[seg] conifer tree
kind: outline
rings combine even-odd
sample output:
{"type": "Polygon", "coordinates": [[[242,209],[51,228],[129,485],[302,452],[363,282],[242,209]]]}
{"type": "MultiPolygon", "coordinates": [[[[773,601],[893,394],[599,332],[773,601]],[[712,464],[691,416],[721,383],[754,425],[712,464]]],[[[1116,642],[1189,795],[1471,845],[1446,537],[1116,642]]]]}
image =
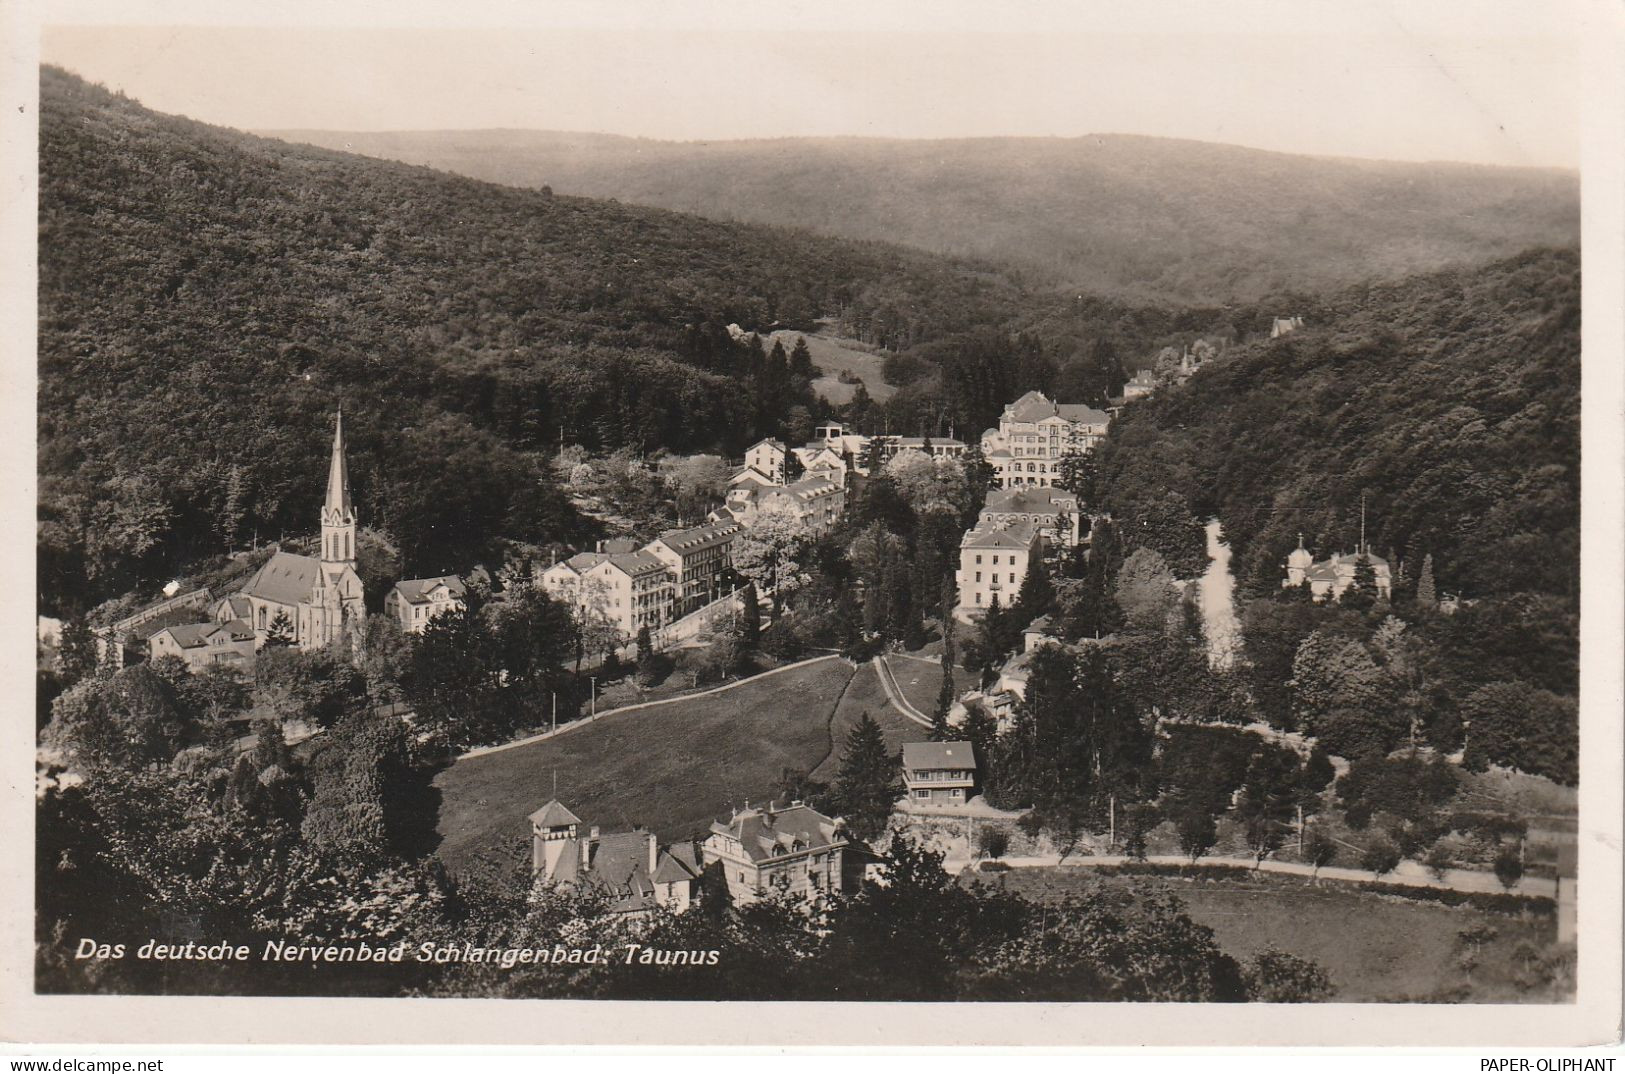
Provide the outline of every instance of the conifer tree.
{"type": "Polygon", "coordinates": [[[951,736],[948,720],[949,711],[954,703],[956,692],[952,663],[943,663],[941,686],[935,708],[933,712],[930,736],[933,741],[947,741],[951,736]]]}
{"type": "Polygon", "coordinates": [[[986,775],[993,753],[994,744],[998,737],[998,725],[996,720],[981,703],[968,703],[965,718],[958,731],[960,738],[971,743],[981,772],[986,775]]]}
{"type": "Polygon", "coordinates": [[[265,646],[292,646],[295,642],[293,624],[284,610],[279,610],[271,620],[267,630],[265,646]]]}
{"type": "Polygon", "coordinates": [[[955,586],[953,574],[949,572],[944,575],[941,600],[940,618],[943,647],[942,663],[946,667],[952,667],[957,659],[957,649],[956,640],[957,622],[953,614],[957,601],[957,590],[955,586]]]}
{"type": "Polygon", "coordinates": [[[1048,569],[1041,555],[1034,555],[1029,564],[1012,611],[1021,629],[1033,620],[1048,613],[1053,603],[1053,591],[1049,578],[1048,569]]]}
{"type": "Polygon", "coordinates": [[[96,673],[99,662],[95,639],[86,621],[79,617],[71,617],[64,622],[59,635],[57,657],[57,668],[64,688],[71,686],[84,678],[96,673]]]}
{"type": "Polygon", "coordinates": [[[1352,581],[1339,598],[1339,604],[1355,610],[1366,610],[1373,606],[1378,596],[1375,572],[1368,553],[1362,552],[1357,558],[1352,581]]]}
{"type": "Polygon", "coordinates": [[[900,762],[888,752],[880,727],[865,710],[847,737],[833,791],[835,801],[852,834],[863,840],[873,839],[884,831],[893,806],[903,792],[899,778],[900,762]]]}
{"type": "Polygon", "coordinates": [[[812,379],[816,373],[805,337],[799,335],[790,353],[789,370],[792,376],[812,379]]]}
{"type": "Polygon", "coordinates": [[[747,650],[753,651],[759,646],[761,626],[759,599],[755,584],[753,582],[746,585],[739,596],[742,604],[740,621],[742,643],[747,650]]]}
{"type": "Polygon", "coordinates": [[[1416,590],[1416,604],[1428,608],[1437,607],[1437,597],[1435,585],[1432,556],[1430,552],[1424,556],[1416,590]]]}

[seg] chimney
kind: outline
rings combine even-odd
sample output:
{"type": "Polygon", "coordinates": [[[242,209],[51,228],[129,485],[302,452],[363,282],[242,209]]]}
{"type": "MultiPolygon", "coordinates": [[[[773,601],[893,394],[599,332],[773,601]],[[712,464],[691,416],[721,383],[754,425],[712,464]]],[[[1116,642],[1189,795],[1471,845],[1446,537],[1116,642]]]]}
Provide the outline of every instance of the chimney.
{"type": "Polygon", "coordinates": [[[647,832],[645,836],[647,844],[648,866],[649,877],[652,882],[657,870],[658,847],[656,837],[653,832],[647,832]]]}

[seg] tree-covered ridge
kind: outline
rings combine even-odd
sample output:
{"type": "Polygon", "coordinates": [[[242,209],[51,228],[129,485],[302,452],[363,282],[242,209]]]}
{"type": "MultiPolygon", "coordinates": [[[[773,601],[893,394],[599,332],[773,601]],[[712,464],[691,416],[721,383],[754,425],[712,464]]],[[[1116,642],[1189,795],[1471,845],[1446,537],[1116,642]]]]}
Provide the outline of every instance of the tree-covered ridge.
{"type": "Polygon", "coordinates": [[[1578,596],[1579,472],[1579,258],[1575,250],[1537,250],[1470,272],[1451,271],[1338,293],[1303,309],[1308,327],[1281,338],[1235,349],[1186,383],[1128,406],[1113,427],[1099,461],[1099,499],[1115,513],[1133,515],[1140,500],[1170,488],[1185,497],[1199,517],[1218,516],[1236,553],[1234,564],[1240,582],[1264,594],[1280,586],[1282,562],[1301,534],[1317,557],[1356,549],[1364,494],[1368,545],[1414,585],[1429,553],[1438,591],[1472,599],[1526,596],[1573,610],[1578,596]]]}
{"type": "Polygon", "coordinates": [[[756,436],[777,434],[791,403],[813,404],[807,387],[728,335],[726,325],[804,324],[819,315],[907,317],[911,339],[1008,317],[1016,287],[992,273],[898,249],[494,186],[395,164],[272,141],[153,112],[56,69],[41,70],[40,423],[42,586],[84,601],[180,570],[203,554],[313,528],[323,446],[336,403],[348,411],[359,510],[400,544],[408,572],[449,571],[503,537],[537,542],[570,537],[576,520],[536,453],[565,436],[574,443],[738,450],[756,436]]]}
{"type": "Polygon", "coordinates": [[[1568,171],[1310,157],[1184,140],[1108,134],[1074,138],[984,138],[958,139],[814,138],[678,142],[538,130],[390,132],[287,131],[281,137],[435,167],[487,180],[625,200],[726,219],[793,225],[828,234],[895,241],[946,254],[997,257],[1049,281],[1138,300],[1202,303],[1254,300],[1289,290],[1315,291],[1507,256],[1530,246],[1578,240],[1578,176],[1568,171]]]}

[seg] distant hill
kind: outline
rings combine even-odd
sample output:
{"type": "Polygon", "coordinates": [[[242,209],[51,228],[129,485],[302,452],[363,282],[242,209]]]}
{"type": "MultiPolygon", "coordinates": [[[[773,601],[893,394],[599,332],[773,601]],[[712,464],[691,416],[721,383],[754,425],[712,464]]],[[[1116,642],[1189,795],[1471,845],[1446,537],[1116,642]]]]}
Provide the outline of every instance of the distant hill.
{"type": "Polygon", "coordinates": [[[1507,256],[1533,245],[1570,243],[1578,240],[1578,177],[1566,171],[1304,157],[1200,142],[1117,135],[1076,138],[994,138],[957,140],[799,139],[678,143],[604,135],[512,130],[365,133],[301,130],[265,132],[276,137],[419,164],[491,181],[689,211],[717,219],[788,225],[833,235],[890,241],[948,254],[992,257],[1022,265],[1038,279],[1139,301],[1206,303],[1254,300],[1273,293],[1316,291],[1507,256]]]}
{"type": "Polygon", "coordinates": [[[824,313],[867,324],[876,308],[913,341],[1010,318],[1024,292],[1001,273],[921,252],[499,186],[398,164],[274,141],[155,112],[54,68],[41,72],[39,405],[41,593],[44,606],[74,606],[168,577],[229,548],[313,531],[334,407],[344,404],[362,523],[385,529],[401,548],[407,572],[440,573],[493,554],[504,539],[541,543],[579,536],[579,521],[552,480],[545,453],[558,442],[735,451],[818,407],[808,387],[729,335],[727,327],[808,326],[824,313]]]}

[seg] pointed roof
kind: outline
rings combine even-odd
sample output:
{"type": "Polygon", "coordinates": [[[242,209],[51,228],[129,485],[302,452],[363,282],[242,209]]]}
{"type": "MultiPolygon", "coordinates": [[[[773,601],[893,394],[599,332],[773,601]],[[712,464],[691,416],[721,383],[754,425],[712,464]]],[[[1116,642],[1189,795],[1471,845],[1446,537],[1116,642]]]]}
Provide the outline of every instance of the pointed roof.
{"type": "Polygon", "coordinates": [[[337,413],[325,502],[325,508],[347,514],[353,511],[349,486],[342,427],[342,409],[337,413]]]}
{"type": "Polygon", "coordinates": [[[556,799],[551,801],[527,817],[535,826],[545,827],[562,827],[581,824],[581,820],[556,799]]]}

